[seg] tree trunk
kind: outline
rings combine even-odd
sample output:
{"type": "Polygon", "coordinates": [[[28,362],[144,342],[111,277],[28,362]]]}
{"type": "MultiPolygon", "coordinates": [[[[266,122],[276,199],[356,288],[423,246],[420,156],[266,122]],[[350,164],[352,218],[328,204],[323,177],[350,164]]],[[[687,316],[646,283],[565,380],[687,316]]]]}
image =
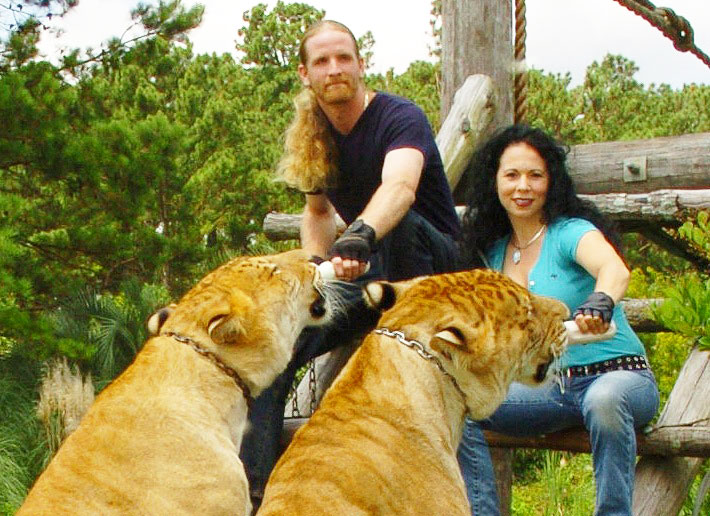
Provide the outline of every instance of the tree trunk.
{"type": "MultiPolygon", "coordinates": [[[[512,0],[492,1],[442,0],[442,87],[441,112],[444,119],[452,104],[453,94],[469,75],[484,74],[492,79],[495,93],[496,111],[487,133],[480,136],[485,139],[495,130],[508,126],[513,122],[513,26],[512,0]]],[[[497,471],[498,489],[501,501],[501,515],[509,516],[511,508],[510,487],[512,483],[512,470],[509,452],[503,461],[495,459],[494,466],[497,471]]],[[[454,198],[459,201],[470,184],[471,178],[465,175],[454,190],[454,198]]]]}

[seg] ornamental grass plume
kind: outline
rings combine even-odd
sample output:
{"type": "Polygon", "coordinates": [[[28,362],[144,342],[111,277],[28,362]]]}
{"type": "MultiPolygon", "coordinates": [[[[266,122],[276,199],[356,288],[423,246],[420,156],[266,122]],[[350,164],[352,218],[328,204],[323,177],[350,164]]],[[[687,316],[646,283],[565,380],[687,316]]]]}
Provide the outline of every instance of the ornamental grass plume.
{"type": "Polygon", "coordinates": [[[52,456],[55,454],[61,444],[68,435],[77,428],[83,416],[94,399],[94,388],[92,379],[90,374],[84,377],[76,366],[70,367],[65,358],[52,361],[46,366],[39,392],[40,396],[37,408],[37,415],[44,427],[49,448],[52,456]]]}

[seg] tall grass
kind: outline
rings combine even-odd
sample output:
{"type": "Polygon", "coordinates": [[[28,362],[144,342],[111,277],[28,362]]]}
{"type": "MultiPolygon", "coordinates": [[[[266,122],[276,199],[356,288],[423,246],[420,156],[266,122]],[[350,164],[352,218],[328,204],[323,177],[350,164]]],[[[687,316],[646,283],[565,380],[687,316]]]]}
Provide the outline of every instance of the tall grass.
{"type": "Polygon", "coordinates": [[[516,476],[513,488],[512,514],[523,516],[587,516],[593,513],[595,492],[590,455],[546,450],[529,450],[524,453],[535,457],[527,457],[528,463],[524,471],[515,471],[516,476]]]}
{"type": "Polygon", "coordinates": [[[66,358],[52,360],[46,367],[44,375],[39,391],[39,401],[37,405],[37,415],[43,426],[51,455],[55,454],[61,444],[71,432],[77,428],[81,419],[94,399],[94,389],[91,375],[83,376],[77,367],[69,367],[66,358]]]}
{"type": "Polygon", "coordinates": [[[0,357],[0,434],[0,515],[13,515],[24,499],[35,478],[47,463],[49,456],[41,427],[36,417],[35,406],[37,393],[36,387],[41,369],[27,359],[9,354],[0,357]]]}

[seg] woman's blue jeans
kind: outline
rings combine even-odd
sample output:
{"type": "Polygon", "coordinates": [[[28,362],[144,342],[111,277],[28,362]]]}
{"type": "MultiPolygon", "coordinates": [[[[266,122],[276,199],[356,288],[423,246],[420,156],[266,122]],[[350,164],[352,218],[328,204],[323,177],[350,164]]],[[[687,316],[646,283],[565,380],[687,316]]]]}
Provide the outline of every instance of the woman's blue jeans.
{"type": "Polygon", "coordinates": [[[489,516],[499,514],[499,505],[493,469],[488,448],[481,429],[491,430],[513,436],[533,436],[584,425],[589,430],[596,486],[595,515],[631,515],[636,456],[636,443],[635,430],[644,426],[654,417],[659,405],[659,395],[655,380],[651,371],[616,371],[582,377],[561,378],[563,390],[557,382],[550,382],[536,388],[516,383],[512,384],[506,399],[491,417],[478,423],[467,419],[458,456],[473,514],[489,516]]]}

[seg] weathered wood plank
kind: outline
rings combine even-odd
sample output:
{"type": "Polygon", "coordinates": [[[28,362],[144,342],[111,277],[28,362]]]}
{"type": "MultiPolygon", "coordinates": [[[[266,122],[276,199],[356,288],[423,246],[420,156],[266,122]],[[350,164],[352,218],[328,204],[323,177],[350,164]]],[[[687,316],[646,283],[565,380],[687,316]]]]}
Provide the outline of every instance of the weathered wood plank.
{"type": "Polygon", "coordinates": [[[469,75],[484,74],[492,78],[496,97],[497,108],[492,125],[493,129],[511,124],[513,120],[513,78],[511,72],[513,68],[512,9],[511,2],[473,2],[465,0],[442,0],[442,14],[442,54],[441,58],[442,78],[441,111],[442,119],[446,118],[453,103],[454,95],[469,75]]]}
{"type": "MultiPolygon", "coordinates": [[[[701,190],[666,190],[637,194],[615,194],[581,195],[581,197],[592,202],[605,214],[619,223],[622,230],[637,231],[643,226],[654,227],[675,227],[679,225],[679,217],[687,211],[710,209],[710,188],[701,190]]],[[[298,239],[301,219],[301,214],[285,214],[273,212],[266,215],[263,224],[264,234],[272,240],[298,239]]],[[[457,213],[461,216],[465,210],[465,206],[457,206],[457,213]]],[[[339,219],[340,228],[344,228],[344,223],[339,219]]]]}
{"type": "Polygon", "coordinates": [[[453,191],[467,167],[482,135],[486,133],[495,113],[494,86],[490,77],[483,75],[474,75],[468,77],[456,93],[453,104],[436,138],[436,142],[440,152],[449,184],[453,191]]]}
{"type": "MultiPolygon", "coordinates": [[[[691,426],[689,427],[671,427],[659,428],[655,427],[647,434],[637,432],[637,455],[642,456],[665,457],[690,457],[705,458],[710,457],[710,427],[691,426]]],[[[557,450],[578,453],[590,453],[589,433],[583,428],[575,428],[544,435],[529,437],[513,437],[490,431],[483,431],[487,441],[492,448],[524,448],[557,450]]],[[[306,416],[299,418],[287,418],[284,427],[282,442],[285,446],[289,443],[293,435],[308,419],[306,416]]]]}
{"type": "Polygon", "coordinates": [[[678,136],[629,141],[597,143],[573,146],[568,157],[570,173],[579,193],[586,194],[599,194],[612,192],[641,193],[673,188],[710,188],[710,133],[698,133],[678,136]],[[645,159],[647,180],[624,181],[624,177],[636,179],[642,174],[632,174],[624,165],[629,159],[642,163],[645,159]]]}
{"type": "MultiPolygon", "coordinates": [[[[280,241],[300,238],[300,229],[302,218],[302,214],[288,214],[276,212],[268,212],[265,217],[262,226],[265,236],[272,241],[280,241]]],[[[342,232],[346,227],[344,222],[336,213],[336,225],[338,233],[342,232]]]]}
{"type": "MultiPolygon", "coordinates": [[[[703,427],[693,426],[689,427],[676,427],[654,428],[649,434],[637,433],[637,454],[672,457],[676,456],[687,457],[710,457],[710,426],[703,427]]],[[[484,431],[488,444],[493,447],[546,449],[581,453],[590,453],[589,435],[584,428],[576,428],[549,434],[530,437],[513,437],[493,432],[484,431]]]]}
{"type": "Polygon", "coordinates": [[[693,190],[666,189],[651,192],[634,194],[623,193],[611,194],[581,195],[580,197],[591,201],[605,214],[616,221],[650,225],[658,225],[671,226],[678,225],[678,216],[687,210],[692,211],[710,209],[710,189],[693,190]]]}
{"type": "MultiPolygon", "coordinates": [[[[687,457],[663,458],[659,457],[645,457],[637,464],[633,508],[633,514],[643,516],[672,516],[678,513],[686,497],[692,481],[703,462],[701,458],[687,457]]],[[[708,428],[710,423],[710,353],[696,348],[691,353],[680,372],[669,398],[658,420],[657,427],[681,430],[708,428]]]]}

